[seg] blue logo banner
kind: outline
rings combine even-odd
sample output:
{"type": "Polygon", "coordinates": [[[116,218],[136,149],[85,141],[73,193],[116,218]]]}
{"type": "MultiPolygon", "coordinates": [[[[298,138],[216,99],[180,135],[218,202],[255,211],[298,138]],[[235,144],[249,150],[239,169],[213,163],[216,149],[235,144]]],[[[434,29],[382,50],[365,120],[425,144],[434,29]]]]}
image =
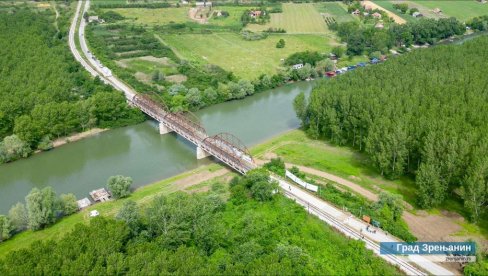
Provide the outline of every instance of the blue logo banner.
{"type": "Polygon", "coordinates": [[[474,256],[476,252],[476,244],[473,242],[413,242],[409,243],[405,242],[380,242],[380,254],[408,255],[443,255],[448,254],[453,255],[474,256]]]}

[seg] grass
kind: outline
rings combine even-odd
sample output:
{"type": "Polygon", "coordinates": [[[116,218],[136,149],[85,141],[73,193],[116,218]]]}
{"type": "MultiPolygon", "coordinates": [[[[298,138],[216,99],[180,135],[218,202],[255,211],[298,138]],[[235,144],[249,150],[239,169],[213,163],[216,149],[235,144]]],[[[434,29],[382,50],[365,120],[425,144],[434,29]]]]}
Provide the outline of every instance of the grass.
{"type": "Polygon", "coordinates": [[[178,8],[165,8],[155,9],[133,8],[124,8],[110,9],[120,14],[126,18],[124,21],[138,24],[147,25],[162,25],[172,23],[183,23],[189,21],[188,13],[189,9],[186,7],[182,7],[178,8]]]}
{"type": "Polygon", "coordinates": [[[435,1],[413,0],[411,1],[413,2],[426,7],[430,9],[440,8],[445,16],[452,16],[462,21],[466,21],[474,17],[488,14],[488,4],[482,4],[474,0],[470,1],[454,1],[456,0],[448,1],[439,0],[435,1]]]}
{"type": "Polygon", "coordinates": [[[118,62],[125,64],[129,68],[133,70],[147,74],[151,74],[157,71],[163,72],[165,75],[169,75],[178,74],[178,71],[175,63],[168,59],[168,64],[163,64],[160,62],[151,61],[138,58],[130,58],[132,59],[121,60],[118,62]]]}
{"type": "Polygon", "coordinates": [[[222,26],[233,27],[241,27],[242,25],[241,21],[241,17],[244,11],[247,10],[252,9],[252,7],[245,7],[223,6],[216,6],[215,8],[214,6],[214,11],[226,11],[230,14],[229,15],[228,17],[217,17],[213,16],[209,19],[208,23],[212,25],[222,26]]]}
{"type": "MultiPolygon", "coordinates": [[[[174,182],[190,176],[195,173],[207,171],[212,172],[222,167],[217,164],[211,164],[211,165],[203,167],[172,177],[146,186],[140,188],[135,191],[128,198],[96,204],[80,212],[64,218],[48,228],[38,231],[25,231],[4,242],[0,243],[0,258],[2,258],[12,251],[27,247],[34,242],[49,239],[60,239],[65,234],[69,232],[79,223],[85,223],[89,221],[89,212],[96,209],[103,216],[115,216],[126,200],[130,200],[134,201],[141,205],[147,204],[150,200],[156,196],[169,194],[182,189],[174,182]]],[[[214,181],[210,180],[198,184],[198,188],[202,189],[214,183],[214,181]]],[[[192,191],[192,186],[186,188],[187,191],[192,191]]]]}
{"type": "Polygon", "coordinates": [[[324,20],[317,10],[315,9],[313,4],[299,4],[287,3],[283,5],[283,13],[272,13],[270,22],[264,25],[252,24],[248,26],[248,29],[254,31],[261,31],[270,28],[280,28],[284,29],[291,34],[326,34],[330,33],[324,20]]]}
{"type": "Polygon", "coordinates": [[[322,2],[320,3],[315,3],[314,5],[315,9],[325,17],[333,17],[338,23],[358,20],[358,19],[347,12],[347,8],[343,3],[331,2],[322,2]]]}
{"type": "Polygon", "coordinates": [[[397,180],[386,180],[371,166],[368,158],[364,155],[348,147],[343,147],[333,146],[323,141],[319,141],[308,138],[304,132],[300,130],[295,130],[277,137],[257,147],[252,153],[260,155],[267,151],[271,151],[290,163],[306,166],[337,175],[350,180],[370,190],[376,192],[377,187],[403,196],[406,201],[415,206],[415,185],[413,179],[406,177],[401,178],[397,180]]]}
{"type": "Polygon", "coordinates": [[[239,34],[229,33],[215,33],[213,34],[194,34],[172,35],[159,35],[162,39],[182,56],[189,60],[202,63],[210,63],[220,66],[226,70],[234,72],[237,76],[248,79],[253,79],[262,74],[275,74],[281,65],[281,59],[285,58],[295,52],[308,50],[321,52],[322,53],[330,51],[330,39],[324,36],[314,35],[289,35],[283,34],[271,35],[267,38],[263,40],[253,41],[244,41],[239,34]],[[277,49],[276,44],[280,39],[284,39],[286,43],[285,48],[277,49]]]}

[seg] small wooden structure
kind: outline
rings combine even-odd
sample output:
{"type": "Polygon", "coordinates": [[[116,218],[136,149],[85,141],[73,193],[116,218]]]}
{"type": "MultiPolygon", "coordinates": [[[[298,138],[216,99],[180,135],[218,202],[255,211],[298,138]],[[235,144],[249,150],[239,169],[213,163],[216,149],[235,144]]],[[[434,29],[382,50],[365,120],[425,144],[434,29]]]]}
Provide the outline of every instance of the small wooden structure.
{"type": "Polygon", "coordinates": [[[90,191],[90,195],[95,202],[104,202],[110,200],[110,193],[104,188],[100,188],[102,189],[95,190],[91,192],[90,191]]]}
{"type": "Polygon", "coordinates": [[[80,210],[85,208],[91,205],[92,204],[90,200],[89,199],[85,197],[85,198],[78,200],[77,203],[78,207],[80,210]]]}
{"type": "Polygon", "coordinates": [[[369,224],[370,224],[371,220],[372,219],[368,216],[364,215],[363,216],[362,220],[369,224]]]}

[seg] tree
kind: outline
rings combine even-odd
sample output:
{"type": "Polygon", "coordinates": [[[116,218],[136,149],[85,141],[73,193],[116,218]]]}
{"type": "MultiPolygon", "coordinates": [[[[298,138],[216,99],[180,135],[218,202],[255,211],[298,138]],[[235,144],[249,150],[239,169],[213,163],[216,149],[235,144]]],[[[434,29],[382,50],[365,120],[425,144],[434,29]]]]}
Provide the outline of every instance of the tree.
{"type": "Polygon", "coordinates": [[[77,200],[75,195],[71,193],[67,194],[61,194],[60,197],[63,212],[65,215],[69,215],[74,213],[78,211],[78,207],[77,200]]]}
{"type": "Polygon", "coordinates": [[[281,39],[277,42],[276,47],[277,48],[284,48],[285,46],[285,40],[283,39],[281,39]]]}
{"type": "Polygon", "coordinates": [[[164,75],[161,71],[157,70],[153,72],[152,79],[154,82],[158,82],[164,80],[164,75]]]}
{"type": "MultiPolygon", "coordinates": [[[[464,200],[464,205],[469,212],[472,221],[477,222],[482,215],[486,212],[486,204],[488,201],[488,159],[486,155],[476,155],[474,163],[468,170],[467,176],[463,182],[462,189],[462,196],[464,200]]],[[[480,153],[484,151],[478,149],[480,153]]]]}
{"type": "Polygon", "coordinates": [[[403,206],[403,200],[401,196],[396,194],[392,194],[387,192],[381,192],[377,204],[378,209],[382,208],[384,206],[388,206],[392,213],[393,220],[399,220],[401,219],[404,207],[403,206]]]}
{"type": "Polygon", "coordinates": [[[52,142],[49,136],[50,135],[45,135],[41,140],[38,145],[38,149],[45,151],[52,149],[54,147],[52,142]]]}
{"type": "Polygon", "coordinates": [[[304,92],[299,93],[293,102],[293,106],[298,118],[301,120],[302,127],[305,127],[307,124],[307,101],[306,101],[304,92]]]}
{"type": "Polygon", "coordinates": [[[134,201],[129,200],[125,202],[116,217],[116,219],[120,220],[125,222],[131,231],[133,235],[137,235],[140,231],[142,226],[141,218],[139,209],[137,205],[134,201]]]}
{"type": "Polygon", "coordinates": [[[0,215],[0,242],[6,240],[11,237],[12,226],[10,220],[7,216],[4,215],[0,215]]]}
{"type": "Polygon", "coordinates": [[[333,48],[331,52],[333,54],[338,58],[340,58],[344,55],[345,51],[346,51],[344,47],[340,46],[337,46],[333,48]]]}
{"type": "Polygon", "coordinates": [[[46,187],[41,190],[37,188],[33,188],[29,194],[25,198],[26,202],[29,221],[28,225],[30,229],[34,230],[38,230],[43,228],[55,222],[57,213],[59,210],[56,195],[51,187],[46,187]]]}
{"type": "Polygon", "coordinates": [[[398,10],[402,13],[405,14],[407,11],[409,7],[407,3],[400,3],[398,4],[393,4],[393,7],[398,10]]]}
{"type": "Polygon", "coordinates": [[[11,208],[8,215],[15,231],[20,232],[26,230],[28,226],[29,221],[29,217],[27,211],[24,204],[23,204],[19,202],[12,206],[11,208]]]}
{"type": "Polygon", "coordinates": [[[192,88],[188,90],[188,92],[185,97],[186,98],[186,102],[190,105],[190,107],[194,109],[198,109],[205,105],[205,102],[203,101],[201,93],[198,88],[192,88]]]}
{"type": "Polygon", "coordinates": [[[130,187],[132,183],[132,178],[123,176],[121,175],[116,175],[118,176],[113,176],[108,179],[107,186],[113,197],[117,199],[126,197],[130,195],[130,187]]]}
{"type": "Polygon", "coordinates": [[[409,14],[412,15],[416,12],[419,12],[418,8],[412,8],[409,10],[409,14]]]}
{"type": "Polygon", "coordinates": [[[15,160],[19,158],[24,158],[28,156],[31,152],[30,147],[23,141],[15,135],[11,135],[6,137],[0,144],[0,162],[9,162],[15,160]]]}

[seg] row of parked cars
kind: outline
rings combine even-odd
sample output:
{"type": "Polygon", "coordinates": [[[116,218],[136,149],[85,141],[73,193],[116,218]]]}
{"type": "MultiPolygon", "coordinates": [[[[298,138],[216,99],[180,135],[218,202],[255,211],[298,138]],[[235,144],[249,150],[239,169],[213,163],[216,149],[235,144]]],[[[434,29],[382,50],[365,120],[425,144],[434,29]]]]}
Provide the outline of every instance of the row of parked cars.
{"type": "MultiPolygon", "coordinates": [[[[326,76],[329,77],[334,77],[337,75],[342,74],[360,67],[364,67],[368,65],[368,63],[362,62],[359,63],[355,65],[352,65],[338,69],[334,71],[330,71],[326,72],[326,76]]],[[[372,58],[369,63],[372,64],[376,64],[380,62],[381,62],[381,60],[376,58],[372,58]]]]}

